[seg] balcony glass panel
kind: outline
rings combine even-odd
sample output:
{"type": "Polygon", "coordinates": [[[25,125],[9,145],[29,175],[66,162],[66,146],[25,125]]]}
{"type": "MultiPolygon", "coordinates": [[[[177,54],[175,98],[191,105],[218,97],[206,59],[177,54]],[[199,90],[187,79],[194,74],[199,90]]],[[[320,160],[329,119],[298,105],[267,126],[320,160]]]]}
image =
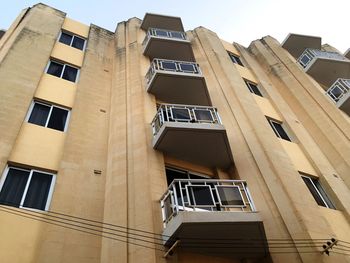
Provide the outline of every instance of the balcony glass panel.
{"type": "Polygon", "coordinates": [[[219,197],[220,203],[223,206],[244,206],[245,204],[241,193],[238,186],[217,186],[217,192],[219,197]]]}
{"type": "Polygon", "coordinates": [[[194,112],[196,119],[202,121],[206,121],[210,122],[213,121],[213,117],[210,110],[202,109],[195,109],[194,112]]]}
{"type": "Polygon", "coordinates": [[[190,186],[188,185],[186,190],[188,191],[188,196],[190,196],[190,205],[195,206],[202,206],[206,207],[215,205],[213,198],[211,189],[209,185],[205,186],[201,185],[194,185],[190,186]]]}
{"type": "Polygon", "coordinates": [[[174,120],[183,121],[181,120],[189,121],[191,118],[189,110],[185,108],[171,108],[171,112],[174,120]]]}
{"type": "Polygon", "coordinates": [[[176,71],[177,70],[176,63],[171,61],[161,61],[161,64],[160,65],[163,70],[174,71],[176,71]]]}
{"type": "Polygon", "coordinates": [[[333,101],[337,102],[341,99],[349,92],[350,92],[350,79],[337,79],[333,85],[328,89],[327,94],[333,101]]]}

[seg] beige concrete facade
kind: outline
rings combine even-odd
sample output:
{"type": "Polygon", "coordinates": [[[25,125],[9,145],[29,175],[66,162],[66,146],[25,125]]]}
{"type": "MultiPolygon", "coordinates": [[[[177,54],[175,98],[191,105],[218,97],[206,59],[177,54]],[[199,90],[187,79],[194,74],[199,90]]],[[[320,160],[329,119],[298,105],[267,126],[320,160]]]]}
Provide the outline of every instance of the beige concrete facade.
{"type": "MultiPolygon", "coordinates": [[[[151,64],[150,59],[143,55],[145,30],[141,28],[142,20],[135,18],[119,23],[114,33],[92,24],[88,26],[68,18],[64,13],[40,3],[22,11],[18,17],[0,40],[0,171],[0,197],[9,166],[54,173],[55,181],[48,212],[0,206],[0,248],[1,262],[65,263],[78,262],[158,263],[163,262],[191,263],[266,262],[350,262],[349,252],[350,232],[350,119],[327,98],[321,85],[305,73],[294,57],[270,36],[252,42],[248,48],[222,40],[213,32],[201,26],[186,33],[192,47],[195,60],[203,74],[211,105],[217,109],[225,134],[232,162],[224,168],[213,167],[190,157],[185,160],[173,155],[171,147],[167,146],[162,152],[154,149],[152,143],[154,137],[151,124],[157,112],[157,97],[147,92],[145,76],[151,64]],[[256,222],[270,247],[265,255],[257,257],[231,253],[207,253],[181,247],[181,240],[173,255],[163,258],[167,250],[158,239],[164,230],[160,200],[168,188],[166,167],[186,170],[209,179],[224,180],[245,180],[256,210],[256,222]],[[28,123],[34,100],[70,111],[63,131],[28,123]],[[300,175],[307,176],[319,182],[336,209],[318,205],[300,175]],[[47,73],[50,59],[78,68],[78,74],[75,82],[47,73]],[[59,42],[60,32],[67,32],[85,39],[85,48],[81,50],[59,42]],[[328,257],[321,253],[323,243],[332,238],[338,239],[338,249],[328,257]],[[281,124],[291,141],[277,137],[268,120],[281,124]],[[255,84],[263,96],[253,94],[247,87],[245,80],[255,84]],[[229,56],[228,51],[241,59],[243,66],[233,63],[229,56]],[[275,241],[287,242],[288,248],[279,248],[275,241]],[[36,212],[39,217],[34,220],[24,216],[36,212]],[[100,222],[111,224],[101,232],[100,222]],[[67,215],[75,216],[77,222],[67,221],[67,215]],[[78,217],[93,220],[82,223],[78,217]],[[47,221],[51,214],[55,216],[54,221],[47,221]],[[147,243],[137,239],[144,239],[143,235],[147,235],[147,243]],[[81,228],[66,224],[78,224],[81,228]]],[[[229,232],[222,239],[245,239],[248,232],[238,231],[239,235],[229,232]]],[[[193,220],[199,224],[209,218],[203,211],[193,213],[193,220]]],[[[240,212],[235,209],[219,212],[217,218],[229,218],[240,212]],[[227,216],[221,217],[220,213],[231,213],[227,216]]],[[[230,224],[247,223],[245,214],[239,214],[230,224]]],[[[217,228],[225,233],[225,222],[215,222],[217,228]]],[[[152,15],[152,24],[157,22],[157,15],[152,15]]],[[[169,21],[181,22],[179,18],[171,17],[169,21]]],[[[212,144],[216,136],[207,136],[212,144]]],[[[322,46],[328,50],[336,50],[330,46],[322,46]]],[[[161,16],[163,22],[168,16],[161,16]]],[[[196,149],[201,150],[200,142],[196,149]]]]}

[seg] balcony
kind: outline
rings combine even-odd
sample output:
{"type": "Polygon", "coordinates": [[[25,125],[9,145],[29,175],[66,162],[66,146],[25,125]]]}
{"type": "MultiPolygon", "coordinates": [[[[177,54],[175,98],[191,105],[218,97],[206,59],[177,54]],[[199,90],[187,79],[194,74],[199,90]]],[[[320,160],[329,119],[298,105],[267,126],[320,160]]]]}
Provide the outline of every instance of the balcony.
{"type": "Polygon", "coordinates": [[[337,107],[345,112],[350,116],[350,79],[337,79],[333,85],[327,90],[326,94],[336,103],[337,107]]]}
{"type": "Polygon", "coordinates": [[[177,240],[180,248],[191,252],[234,257],[240,258],[261,257],[266,256],[268,252],[265,233],[262,220],[256,211],[251,197],[245,181],[237,180],[190,179],[175,179],[169,186],[166,192],[161,199],[161,205],[164,229],[163,234],[163,244],[170,248],[177,240]]]}
{"type": "Polygon", "coordinates": [[[161,104],[157,113],[152,122],[153,134],[153,148],[163,152],[165,154],[186,161],[210,167],[217,167],[225,169],[230,167],[233,162],[231,151],[225,129],[215,108],[211,107],[180,105],[161,104]]]}
{"type": "Polygon", "coordinates": [[[338,53],[334,52],[328,52],[315,49],[306,49],[299,58],[298,61],[305,69],[306,72],[310,75],[317,81],[325,87],[329,87],[339,78],[343,78],[350,79],[350,60],[346,58],[342,55],[338,53]]]}
{"type": "Polygon", "coordinates": [[[182,103],[194,105],[211,105],[211,103],[205,80],[197,63],[192,62],[178,61],[159,59],[154,59],[151,64],[146,76],[147,91],[156,96],[158,100],[173,103],[182,103]]]}
{"type": "Polygon", "coordinates": [[[178,31],[182,31],[183,32],[184,30],[181,19],[180,17],[169,16],[156,14],[148,13],[146,13],[141,25],[141,29],[146,30],[147,30],[152,27],[158,28],[159,27],[170,30],[178,31]]]}
{"type": "Polygon", "coordinates": [[[181,31],[174,31],[163,29],[153,28],[149,28],[147,32],[146,36],[143,42],[143,54],[151,58],[165,58],[170,59],[190,61],[194,61],[194,57],[190,41],[186,38],[186,33],[181,31]]]}

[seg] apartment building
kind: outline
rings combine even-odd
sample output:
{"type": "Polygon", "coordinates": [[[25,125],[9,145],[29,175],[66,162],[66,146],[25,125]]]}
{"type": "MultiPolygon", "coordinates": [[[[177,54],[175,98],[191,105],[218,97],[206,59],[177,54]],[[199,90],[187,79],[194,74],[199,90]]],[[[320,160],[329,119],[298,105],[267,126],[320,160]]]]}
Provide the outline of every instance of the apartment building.
{"type": "Polygon", "coordinates": [[[1,262],[187,262],[350,262],[350,154],[349,91],[350,67],[349,52],[342,54],[331,46],[322,44],[319,37],[290,34],[282,44],[269,36],[253,41],[248,48],[222,40],[213,32],[201,26],[185,32],[181,18],[147,13],[143,19],[134,18],[118,23],[114,33],[92,24],[88,26],[67,17],[66,13],[43,4],[38,4],[22,11],[0,40],[0,171],[0,248],[1,262]]]}

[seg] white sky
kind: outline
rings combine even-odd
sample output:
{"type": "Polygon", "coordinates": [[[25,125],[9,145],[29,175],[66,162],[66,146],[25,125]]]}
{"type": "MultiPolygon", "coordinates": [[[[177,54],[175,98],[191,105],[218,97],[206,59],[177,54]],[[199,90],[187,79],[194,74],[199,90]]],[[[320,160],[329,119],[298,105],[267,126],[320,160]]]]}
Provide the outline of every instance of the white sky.
{"type": "MultiPolygon", "coordinates": [[[[289,32],[318,36],[322,37],[323,44],[328,43],[343,52],[350,47],[350,0],[287,0],[171,0],[128,0],[124,1],[112,0],[101,0],[97,1],[85,0],[48,0],[44,3],[67,13],[69,17],[87,24],[92,23],[113,31],[119,22],[135,16],[142,19],[146,12],[157,13],[181,17],[186,30],[194,29],[199,26],[203,26],[217,33],[219,37],[229,42],[237,42],[247,47],[253,40],[269,35],[282,42],[289,32]]],[[[7,29],[11,23],[22,9],[37,3],[37,1],[30,1],[10,0],[3,3],[0,21],[0,28],[7,29]]]]}

